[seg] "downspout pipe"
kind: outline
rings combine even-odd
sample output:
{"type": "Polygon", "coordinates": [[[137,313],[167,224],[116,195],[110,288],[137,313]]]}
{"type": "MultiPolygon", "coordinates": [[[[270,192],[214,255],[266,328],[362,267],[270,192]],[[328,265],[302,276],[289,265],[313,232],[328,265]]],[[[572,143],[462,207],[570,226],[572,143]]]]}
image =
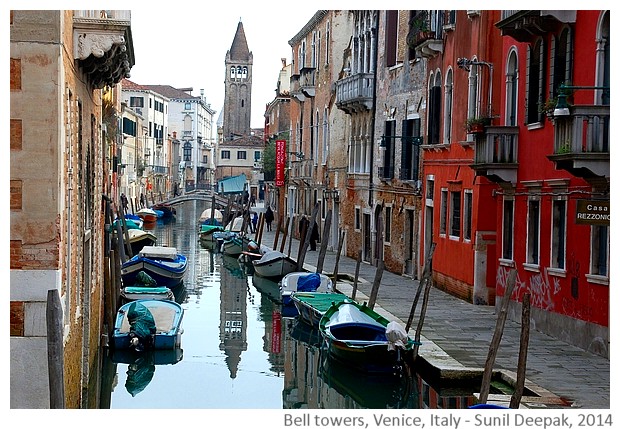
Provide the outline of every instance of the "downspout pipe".
{"type": "Polygon", "coordinates": [[[372,208],[373,201],[374,173],[374,161],[375,143],[376,103],[377,98],[376,94],[377,90],[377,72],[378,68],[377,64],[378,54],[378,34],[380,18],[380,11],[377,12],[376,22],[374,28],[376,32],[374,52],[374,55],[372,59],[373,64],[373,96],[371,124],[371,141],[370,162],[370,167],[368,205],[372,208]]]}

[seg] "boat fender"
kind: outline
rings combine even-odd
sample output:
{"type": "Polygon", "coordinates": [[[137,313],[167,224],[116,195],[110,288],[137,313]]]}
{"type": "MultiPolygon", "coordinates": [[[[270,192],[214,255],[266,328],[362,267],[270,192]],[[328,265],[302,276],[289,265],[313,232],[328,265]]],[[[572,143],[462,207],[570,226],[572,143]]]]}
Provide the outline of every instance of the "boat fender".
{"type": "Polygon", "coordinates": [[[388,342],[387,346],[389,350],[394,350],[398,347],[403,349],[406,347],[408,335],[404,328],[399,323],[395,321],[388,322],[386,329],[386,335],[388,342]]]}

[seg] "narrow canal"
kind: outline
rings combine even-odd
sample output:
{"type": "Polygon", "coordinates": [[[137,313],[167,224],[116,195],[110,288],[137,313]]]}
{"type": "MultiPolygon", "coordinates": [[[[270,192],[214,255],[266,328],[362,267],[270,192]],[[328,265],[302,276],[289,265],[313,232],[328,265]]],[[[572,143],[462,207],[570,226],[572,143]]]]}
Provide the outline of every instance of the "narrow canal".
{"type": "Polygon", "coordinates": [[[175,298],[184,308],[183,330],[181,348],[175,352],[146,353],[138,359],[116,352],[106,351],[102,381],[104,395],[101,408],[122,409],[251,409],[442,408],[466,408],[473,398],[466,390],[431,387],[417,375],[389,378],[366,377],[324,359],[321,349],[320,334],[294,319],[281,314],[281,306],[277,303],[278,287],[276,283],[252,275],[252,269],[236,259],[202,248],[198,238],[198,218],[208,204],[196,201],[178,204],[176,218],[166,223],[159,223],[150,230],[158,237],[158,245],[173,246],[188,257],[188,267],[182,286],[175,289],[175,298]]]}

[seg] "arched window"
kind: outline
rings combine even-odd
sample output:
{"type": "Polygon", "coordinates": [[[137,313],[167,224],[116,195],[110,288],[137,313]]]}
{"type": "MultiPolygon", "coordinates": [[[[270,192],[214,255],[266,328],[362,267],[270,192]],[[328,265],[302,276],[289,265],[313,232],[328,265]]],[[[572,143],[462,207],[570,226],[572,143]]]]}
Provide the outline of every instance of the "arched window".
{"type": "Polygon", "coordinates": [[[326,163],[329,151],[329,143],[328,114],[328,110],[326,106],[323,113],[322,136],[322,163],[324,164],[326,163]]]}
{"type": "Polygon", "coordinates": [[[429,82],[428,109],[428,120],[427,131],[429,144],[440,144],[441,116],[442,94],[442,89],[441,74],[438,70],[433,77],[432,75],[429,82]]]}
{"type": "Polygon", "coordinates": [[[242,68],[241,66],[237,66],[236,74],[236,78],[239,79],[242,77],[242,68]]]}
{"type": "Polygon", "coordinates": [[[516,50],[512,49],[508,55],[508,58],[506,66],[506,77],[505,81],[506,99],[506,104],[505,125],[510,126],[517,126],[517,111],[518,71],[518,59],[516,50]]]}
{"type": "Polygon", "coordinates": [[[246,66],[244,66],[242,72],[242,77],[244,80],[247,79],[248,71],[248,67],[246,66]]]}
{"type": "Polygon", "coordinates": [[[450,144],[451,142],[452,110],[453,112],[453,69],[448,69],[446,76],[444,91],[444,131],[443,136],[444,144],[450,144]]]}
{"type": "Polygon", "coordinates": [[[184,161],[191,161],[192,159],[192,144],[189,142],[185,142],[183,148],[183,157],[184,161]]]}
{"type": "Polygon", "coordinates": [[[235,78],[236,71],[236,67],[234,66],[233,65],[230,69],[230,78],[233,79],[235,78]]]}

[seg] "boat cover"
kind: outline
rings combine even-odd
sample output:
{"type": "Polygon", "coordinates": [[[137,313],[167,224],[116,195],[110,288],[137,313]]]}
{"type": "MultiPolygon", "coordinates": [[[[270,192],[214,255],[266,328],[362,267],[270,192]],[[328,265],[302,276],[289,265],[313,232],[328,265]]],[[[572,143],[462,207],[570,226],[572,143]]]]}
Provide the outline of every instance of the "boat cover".
{"type": "Polygon", "coordinates": [[[306,275],[299,277],[297,284],[297,291],[302,292],[309,292],[316,291],[320,285],[321,281],[320,275],[317,273],[311,273],[306,275]]]}
{"type": "Polygon", "coordinates": [[[408,340],[408,335],[404,328],[397,321],[392,321],[387,324],[386,330],[386,335],[388,342],[387,346],[388,350],[395,350],[397,346],[405,350],[408,340]]]}
{"type": "Polygon", "coordinates": [[[134,285],[135,286],[151,287],[155,287],[157,286],[157,282],[149,275],[145,272],[144,271],[140,271],[137,275],[136,277],[136,281],[134,285]]]}
{"type": "Polygon", "coordinates": [[[159,246],[144,246],[142,250],[138,253],[141,257],[152,258],[158,258],[175,259],[177,256],[177,249],[173,247],[159,246]]]}
{"type": "Polygon", "coordinates": [[[130,325],[130,333],[134,333],[141,340],[145,339],[152,335],[156,334],[156,326],[154,318],[151,312],[146,306],[139,302],[133,302],[129,307],[127,314],[127,319],[130,325]]]}

